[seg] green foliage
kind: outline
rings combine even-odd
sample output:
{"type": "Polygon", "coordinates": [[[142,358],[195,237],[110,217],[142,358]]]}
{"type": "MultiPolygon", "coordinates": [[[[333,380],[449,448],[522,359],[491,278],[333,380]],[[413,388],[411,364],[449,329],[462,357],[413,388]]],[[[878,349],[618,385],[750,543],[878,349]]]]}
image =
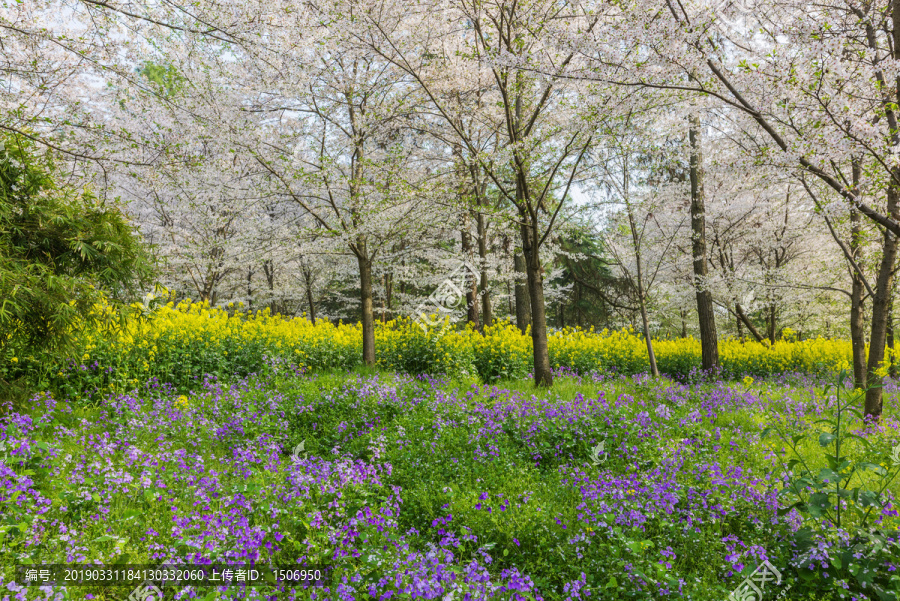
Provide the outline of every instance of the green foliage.
{"type": "Polygon", "coordinates": [[[158,87],[167,96],[174,96],[183,91],[187,81],[172,65],[161,65],[147,62],[137,71],[158,87]]]}
{"type": "Polygon", "coordinates": [[[565,297],[548,308],[559,327],[570,325],[606,327],[611,323],[615,306],[630,305],[629,295],[631,291],[627,283],[612,274],[608,262],[603,256],[603,248],[600,239],[585,228],[557,240],[562,252],[555,261],[562,269],[549,283],[556,286],[568,285],[572,287],[565,297]]]}
{"type": "MultiPolygon", "coordinates": [[[[848,374],[842,371],[836,381],[825,388],[826,395],[830,388],[835,392],[835,403],[832,416],[816,420],[812,426],[795,433],[786,431],[776,420],[761,433],[763,438],[774,431],[791,452],[784,466],[790,478],[778,494],[783,500],[780,516],[796,510],[806,522],[790,539],[800,550],[813,551],[814,531],[822,531],[830,540],[824,550],[829,574],[845,581],[850,590],[874,592],[883,601],[897,601],[900,578],[883,574],[879,576],[877,568],[887,562],[897,563],[900,559],[900,544],[890,538],[885,530],[872,524],[872,518],[880,515],[888,500],[884,494],[900,472],[900,445],[894,448],[893,456],[877,464],[873,460],[886,455],[874,447],[868,439],[848,429],[853,417],[858,425],[864,422],[863,416],[855,407],[862,406],[863,391],[847,393],[843,386],[848,374]],[[851,540],[841,539],[840,532],[849,530],[856,533],[851,540]]],[[[800,574],[815,591],[819,588],[812,584],[818,570],[816,563],[812,560],[808,566],[800,566],[800,574]]]]}
{"type": "Polygon", "coordinates": [[[59,183],[52,157],[39,155],[28,141],[19,137],[7,136],[0,139],[0,300],[0,324],[5,335],[0,337],[0,379],[10,380],[24,376],[38,376],[42,371],[40,353],[70,346],[81,328],[100,321],[100,315],[92,315],[92,308],[106,297],[114,302],[124,301],[151,272],[150,263],[135,233],[118,207],[105,205],[88,190],[77,190],[59,183]]]}

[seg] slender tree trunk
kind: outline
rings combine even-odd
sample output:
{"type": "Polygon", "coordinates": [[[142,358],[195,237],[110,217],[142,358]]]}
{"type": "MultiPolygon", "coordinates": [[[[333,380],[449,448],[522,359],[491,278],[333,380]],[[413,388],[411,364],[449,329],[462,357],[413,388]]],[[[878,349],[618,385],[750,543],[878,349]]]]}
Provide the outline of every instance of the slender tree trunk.
{"type": "Polygon", "coordinates": [[[526,333],[527,328],[531,323],[531,305],[528,291],[527,282],[525,278],[520,279],[520,274],[527,277],[526,260],[522,254],[516,253],[514,256],[514,269],[516,276],[516,281],[514,289],[515,301],[516,323],[523,334],[526,333]]]}
{"type": "Polygon", "coordinates": [[[735,309],[739,319],[746,326],[748,330],[757,342],[762,342],[763,337],[753,324],[744,311],[740,303],[735,303],[735,309]]]}
{"type": "Polygon", "coordinates": [[[268,260],[263,262],[263,269],[266,279],[269,291],[273,297],[270,303],[270,310],[272,314],[286,311],[286,307],[280,306],[274,299],[274,265],[272,261],[268,260]]]}
{"type": "Polygon", "coordinates": [[[648,351],[648,356],[652,375],[655,377],[659,377],[659,372],[652,342],[649,331],[649,325],[645,301],[642,294],[641,296],[639,292],[640,298],[640,310],[644,334],[648,351]]]}
{"type": "Polygon", "coordinates": [[[680,310],[681,322],[681,338],[683,339],[687,338],[687,332],[686,313],[684,310],[680,310]]]}
{"type": "Polygon", "coordinates": [[[247,285],[248,309],[252,311],[253,307],[252,284],[252,278],[253,272],[252,268],[248,268],[247,285]]]}
{"type": "Polygon", "coordinates": [[[775,342],[777,327],[777,317],[776,308],[774,304],[774,298],[767,309],[767,336],[770,342],[774,344],[775,342]]]}
{"type": "Polygon", "coordinates": [[[640,313],[650,366],[653,377],[658,377],[659,373],[649,329],[649,322],[646,309],[646,302],[643,284],[640,245],[632,210],[630,204],[626,204],[636,262],[636,284],[639,302],[640,313]]]}
{"type": "Polygon", "coordinates": [[[315,325],[316,321],[316,312],[314,300],[313,298],[312,287],[308,284],[306,288],[307,298],[308,303],[309,307],[309,313],[310,319],[312,324],[315,325]]]}
{"type": "Polygon", "coordinates": [[[565,320],[565,304],[560,302],[559,315],[560,328],[564,328],[566,327],[565,320]]]}
{"type": "Polygon", "coordinates": [[[701,343],[702,369],[708,371],[717,368],[719,363],[718,343],[712,297],[706,282],[708,273],[707,264],[705,202],[703,193],[702,174],[702,157],[700,141],[700,126],[699,117],[695,114],[690,117],[689,137],[691,149],[690,166],[692,243],[694,284],[696,295],[701,343]]]}
{"type": "MultiPolygon", "coordinates": [[[[863,390],[867,388],[866,359],[866,345],[864,327],[864,304],[865,287],[862,277],[858,271],[851,266],[851,294],[850,333],[852,349],[854,381],[854,387],[863,390]]],[[[851,234],[849,247],[850,255],[858,266],[862,262],[862,248],[860,220],[860,213],[851,205],[850,210],[851,234]]],[[[853,159],[852,164],[853,190],[855,194],[859,192],[858,187],[861,171],[858,161],[853,159]]]]}
{"type": "Polygon", "coordinates": [[[519,211],[524,223],[521,228],[523,247],[523,253],[525,257],[529,297],[531,308],[531,331],[533,346],[534,379],[537,386],[550,387],[554,381],[550,365],[543,284],[543,270],[540,260],[536,234],[532,226],[526,219],[526,215],[519,211]]]}
{"type": "Polygon", "coordinates": [[[372,272],[371,259],[367,256],[365,240],[357,242],[357,256],[360,274],[361,294],[361,303],[363,338],[363,362],[369,366],[375,365],[374,313],[373,307],[372,272]]]}
{"type": "MultiPolygon", "coordinates": [[[[386,312],[387,308],[386,305],[386,293],[381,300],[382,304],[381,311],[381,320],[383,324],[386,323],[386,312]]],[[[382,274],[382,284],[386,292],[387,284],[386,275],[382,274]]]]}
{"type": "Polygon", "coordinates": [[[891,378],[897,378],[897,365],[894,354],[894,347],[895,343],[894,336],[894,314],[893,310],[894,304],[893,294],[892,292],[889,302],[887,321],[887,333],[886,342],[887,348],[886,350],[889,362],[889,374],[891,378]]]}
{"type": "Polygon", "coordinates": [[[850,332],[852,348],[854,383],[854,387],[865,390],[866,386],[866,349],[863,314],[863,305],[864,287],[861,279],[858,274],[854,271],[852,280],[851,295],[850,326],[850,332]]]}
{"type": "MultiPolygon", "coordinates": [[[[882,390],[883,378],[876,373],[884,360],[889,308],[892,287],[893,273],[897,250],[898,238],[886,229],[883,236],[883,250],[872,305],[872,316],[867,367],[867,389],[865,403],[865,415],[877,421],[880,417],[882,412],[882,390]]],[[[891,219],[900,219],[898,212],[898,190],[891,184],[887,191],[887,211],[891,219]]],[[[898,172],[894,177],[900,177],[898,172]]]]}
{"type": "MultiPolygon", "coordinates": [[[[467,321],[473,325],[476,330],[479,326],[479,322],[478,311],[479,313],[477,283],[473,277],[471,283],[466,290],[467,314],[467,321]]],[[[469,263],[473,253],[473,246],[471,236],[468,231],[467,222],[469,218],[465,218],[463,229],[461,232],[462,242],[462,254],[469,263]]]]}
{"type": "Polygon", "coordinates": [[[739,315],[737,315],[737,311],[735,311],[737,332],[739,340],[742,342],[744,341],[744,337],[741,319],[739,315]]]}
{"type": "Polygon", "coordinates": [[[491,326],[493,322],[493,318],[490,293],[488,289],[489,284],[487,262],[487,229],[483,213],[479,211],[477,218],[478,240],[478,248],[480,260],[480,282],[482,306],[482,321],[485,328],[491,326]]]}

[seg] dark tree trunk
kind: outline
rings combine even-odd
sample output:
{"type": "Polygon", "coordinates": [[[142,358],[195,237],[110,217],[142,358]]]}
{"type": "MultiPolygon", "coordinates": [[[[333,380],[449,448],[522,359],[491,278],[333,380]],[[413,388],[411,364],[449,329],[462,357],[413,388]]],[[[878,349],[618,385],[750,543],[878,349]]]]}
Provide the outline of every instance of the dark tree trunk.
{"type": "Polygon", "coordinates": [[[705,207],[702,179],[702,156],[700,144],[700,124],[698,115],[691,115],[689,134],[691,149],[690,166],[692,245],[694,278],[700,333],[703,370],[712,370],[718,367],[719,361],[717,334],[711,293],[708,289],[705,281],[708,274],[707,265],[705,207]]]}
{"type": "Polygon", "coordinates": [[[311,323],[315,326],[316,320],[316,311],[311,286],[307,286],[307,299],[309,307],[309,312],[311,323]]]}
{"type": "Polygon", "coordinates": [[[739,340],[742,342],[744,341],[744,337],[741,318],[735,310],[737,332],[739,340]]]}
{"type": "Polygon", "coordinates": [[[550,367],[543,284],[543,270],[540,260],[535,232],[525,218],[527,216],[519,212],[525,224],[521,228],[523,251],[526,267],[529,297],[531,308],[531,331],[533,346],[534,379],[537,386],[550,387],[553,382],[553,375],[550,367]]]}
{"type": "MultiPolygon", "coordinates": [[[[871,328],[867,366],[867,389],[865,403],[865,415],[877,421],[880,417],[882,412],[882,390],[883,378],[876,373],[884,359],[888,320],[888,313],[892,288],[893,272],[896,256],[898,240],[896,236],[886,229],[883,235],[883,250],[873,298],[871,328]]],[[[896,220],[900,219],[898,212],[898,191],[892,184],[887,191],[887,207],[890,218],[896,220]]],[[[900,177],[898,172],[894,177],[900,177]]]]}
{"type": "Polygon", "coordinates": [[[735,309],[738,317],[742,323],[746,326],[748,330],[757,342],[762,342],[763,337],[746,314],[743,309],[740,303],[735,303],[735,309]]]}
{"type": "Polygon", "coordinates": [[[687,333],[686,312],[683,310],[680,311],[681,321],[681,339],[687,338],[687,333]]]}
{"type": "Polygon", "coordinates": [[[777,327],[777,311],[773,301],[767,309],[767,337],[771,344],[775,342],[777,327]]]}
{"type": "Polygon", "coordinates": [[[374,313],[373,308],[372,269],[371,260],[367,254],[365,241],[359,241],[356,247],[360,275],[361,293],[361,312],[363,336],[363,362],[369,366],[375,365],[374,313]]]}
{"type": "Polygon", "coordinates": [[[520,280],[520,274],[527,276],[526,259],[522,254],[516,253],[514,256],[514,268],[516,275],[516,281],[514,289],[515,301],[516,321],[517,325],[524,335],[526,332],[527,328],[531,323],[531,306],[528,288],[527,279],[520,280]]]}
{"type": "Polygon", "coordinates": [[[247,283],[248,308],[251,312],[253,308],[252,285],[252,278],[253,272],[252,268],[248,268],[247,283]]]}
{"type": "Polygon", "coordinates": [[[316,321],[316,312],[312,287],[313,279],[311,271],[305,264],[301,264],[301,268],[304,279],[306,291],[307,300],[309,308],[309,316],[312,324],[315,325],[316,321]]]}
{"type": "Polygon", "coordinates": [[[866,386],[866,349],[863,314],[863,305],[864,287],[861,279],[854,270],[852,279],[850,321],[850,332],[852,348],[854,383],[854,387],[865,390],[866,386]]]}
{"type": "MultiPolygon", "coordinates": [[[[466,288],[467,316],[467,321],[473,325],[476,330],[479,326],[479,315],[477,281],[473,278],[468,278],[465,280],[471,284],[466,288]]],[[[467,262],[471,262],[473,247],[471,236],[468,231],[466,220],[464,223],[464,228],[461,232],[462,240],[462,252],[467,262]]]]}

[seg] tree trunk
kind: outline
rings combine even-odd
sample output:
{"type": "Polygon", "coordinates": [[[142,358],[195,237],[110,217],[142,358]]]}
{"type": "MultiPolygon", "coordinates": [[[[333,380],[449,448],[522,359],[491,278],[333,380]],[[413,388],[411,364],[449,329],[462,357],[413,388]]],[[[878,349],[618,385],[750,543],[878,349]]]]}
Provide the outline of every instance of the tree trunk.
{"type": "Polygon", "coordinates": [[[683,310],[680,311],[681,321],[681,338],[683,339],[687,338],[686,312],[683,310]]]}
{"type": "Polygon", "coordinates": [[[521,228],[524,255],[526,266],[528,289],[531,308],[531,331],[533,346],[534,380],[536,386],[550,387],[554,381],[550,365],[543,285],[543,270],[540,260],[536,237],[531,225],[527,223],[525,212],[519,211],[524,223],[521,228]]]}
{"type": "MultiPolygon", "coordinates": [[[[466,291],[467,313],[467,321],[473,325],[476,330],[479,326],[479,316],[477,281],[471,277],[471,285],[467,287],[466,291]]],[[[472,257],[473,244],[467,226],[468,219],[466,218],[463,225],[463,230],[461,231],[462,243],[462,253],[468,263],[472,257]]],[[[468,283],[469,278],[465,279],[468,283]]]]}
{"type": "Polygon", "coordinates": [[[487,239],[486,226],[483,213],[479,212],[477,216],[478,242],[478,246],[480,261],[480,282],[482,306],[482,320],[484,328],[492,325],[493,319],[490,294],[488,289],[487,248],[487,239]]]}
{"type": "Polygon", "coordinates": [[[894,354],[894,347],[895,343],[894,338],[894,330],[893,325],[894,321],[893,316],[893,309],[894,303],[893,292],[890,297],[887,318],[887,334],[886,338],[887,350],[886,350],[889,363],[889,374],[891,378],[897,378],[897,365],[894,354]]]}
{"type": "Polygon", "coordinates": [[[360,274],[361,294],[361,303],[363,339],[363,360],[365,365],[371,366],[375,365],[374,313],[373,309],[372,264],[366,253],[366,242],[362,241],[357,244],[357,256],[360,274]]]}
{"type": "Polygon", "coordinates": [[[735,303],[735,309],[739,319],[740,319],[757,342],[762,342],[763,337],[750,320],[745,313],[740,303],[735,303]]]}
{"type": "Polygon", "coordinates": [[[309,311],[310,319],[313,326],[316,322],[316,313],[311,286],[307,285],[307,299],[309,307],[309,311]]]}
{"type": "Polygon", "coordinates": [[[866,350],[863,313],[863,303],[864,287],[860,277],[854,270],[852,279],[850,321],[850,333],[852,348],[854,383],[854,387],[865,391],[866,385],[866,350]]]}
{"type": "Polygon", "coordinates": [[[307,265],[301,261],[301,272],[302,272],[305,284],[307,300],[309,307],[309,316],[312,324],[315,325],[316,321],[316,314],[312,286],[313,279],[311,271],[307,265]]]}
{"type": "Polygon", "coordinates": [[[643,286],[640,245],[630,203],[626,204],[636,262],[636,270],[637,280],[636,284],[639,301],[640,312],[651,371],[653,377],[658,377],[659,373],[649,330],[649,323],[647,315],[645,296],[643,286]]]}
{"type": "Polygon", "coordinates": [[[516,275],[516,281],[514,289],[515,299],[516,323],[523,334],[526,333],[527,328],[531,323],[531,307],[530,298],[528,290],[527,279],[520,280],[520,274],[527,276],[526,261],[525,257],[519,253],[514,254],[514,268],[516,275]]]}
{"type": "Polygon", "coordinates": [[[252,286],[252,278],[253,272],[252,268],[248,268],[247,283],[248,308],[251,312],[253,307],[252,286]]]}
{"type": "Polygon", "coordinates": [[[655,377],[659,377],[659,373],[652,342],[649,331],[649,325],[645,302],[642,294],[640,296],[640,309],[644,335],[648,352],[648,356],[652,375],[655,377]]]}
{"type": "Polygon", "coordinates": [[[265,260],[263,263],[263,269],[266,279],[269,291],[273,297],[270,303],[270,310],[272,314],[275,314],[286,310],[286,308],[278,304],[274,299],[274,263],[270,260],[265,260]]]}
{"type": "MultiPolygon", "coordinates": [[[[898,240],[896,236],[886,229],[883,235],[883,252],[873,297],[871,328],[867,366],[867,389],[865,403],[865,416],[877,421],[880,417],[882,412],[882,390],[883,378],[876,373],[884,360],[890,298],[892,289],[893,272],[897,249],[898,240]]],[[[898,212],[898,190],[891,184],[887,191],[887,207],[890,218],[895,220],[900,219],[898,212]]],[[[900,172],[895,176],[900,177],[900,172]]]]}
{"type": "Polygon", "coordinates": [[[767,337],[771,343],[775,343],[777,324],[777,319],[776,308],[774,304],[774,299],[767,309],[767,337]]]}
{"type": "Polygon", "coordinates": [[[719,355],[715,317],[711,292],[708,290],[706,280],[708,274],[707,263],[705,207],[702,179],[702,156],[700,144],[700,126],[699,117],[695,114],[690,117],[689,137],[691,149],[690,165],[692,246],[693,260],[694,283],[698,313],[702,356],[701,361],[703,371],[715,370],[719,364],[719,355]]]}
{"type": "Polygon", "coordinates": [[[742,326],[742,322],[740,317],[735,310],[736,321],[736,325],[738,338],[742,343],[744,340],[744,336],[742,326]]]}

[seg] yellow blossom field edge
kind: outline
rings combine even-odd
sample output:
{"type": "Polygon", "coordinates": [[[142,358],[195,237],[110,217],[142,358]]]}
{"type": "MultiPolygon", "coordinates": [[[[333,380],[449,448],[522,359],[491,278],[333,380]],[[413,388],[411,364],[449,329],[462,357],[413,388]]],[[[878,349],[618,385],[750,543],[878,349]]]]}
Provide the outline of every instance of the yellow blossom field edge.
{"type": "MultiPolygon", "coordinates": [[[[86,329],[81,337],[79,354],[53,373],[59,385],[73,392],[86,382],[98,390],[122,390],[153,378],[187,388],[207,375],[240,376],[282,365],[310,369],[347,369],[362,363],[361,325],[317,321],[316,325],[304,317],[290,318],[270,314],[268,310],[254,312],[212,307],[207,303],[186,301],[176,305],[170,302],[150,310],[138,304],[136,316],[110,329],[86,329]]],[[[483,335],[468,325],[459,329],[448,326],[424,328],[408,318],[376,323],[376,354],[379,367],[411,373],[442,373],[479,376],[483,381],[526,376],[532,369],[532,339],[507,321],[485,328],[483,335]]],[[[767,375],[786,372],[827,373],[851,368],[851,342],[818,338],[800,341],[779,341],[773,344],[724,340],[719,345],[723,376],[732,378],[767,375]]],[[[648,371],[648,354],[643,338],[630,329],[594,331],[568,328],[551,333],[549,343],[551,364],[581,373],[595,371],[632,374],[648,371]]],[[[681,377],[700,367],[700,342],[693,338],[653,341],[661,372],[681,377]]]]}

